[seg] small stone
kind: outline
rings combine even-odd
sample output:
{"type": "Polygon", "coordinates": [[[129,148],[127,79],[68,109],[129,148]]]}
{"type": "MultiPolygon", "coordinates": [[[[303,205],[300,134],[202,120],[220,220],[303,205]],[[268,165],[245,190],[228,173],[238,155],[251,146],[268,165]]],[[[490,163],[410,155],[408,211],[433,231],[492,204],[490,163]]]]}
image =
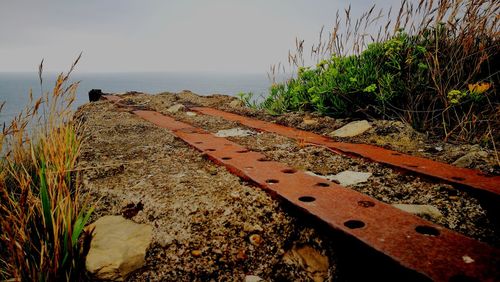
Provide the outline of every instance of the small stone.
{"type": "Polygon", "coordinates": [[[263,230],[263,229],[260,225],[256,224],[254,225],[253,226],[253,230],[255,231],[262,232],[263,230]]]}
{"type": "Polygon", "coordinates": [[[169,235],[167,235],[158,239],[159,244],[164,248],[170,246],[173,242],[174,240],[173,236],[169,235]]]}
{"type": "Polygon", "coordinates": [[[243,225],[243,231],[248,232],[259,232],[263,231],[263,228],[259,225],[253,225],[249,223],[245,222],[243,225]]]}
{"type": "Polygon", "coordinates": [[[307,125],[315,125],[319,122],[315,119],[308,118],[304,118],[303,121],[304,124],[307,125]]]}
{"type": "Polygon", "coordinates": [[[351,122],[336,130],[331,133],[330,132],[330,136],[337,137],[351,137],[359,135],[371,128],[371,125],[366,120],[362,120],[360,121],[355,121],[351,122]]]}
{"type": "Polygon", "coordinates": [[[89,272],[93,274],[96,278],[104,280],[124,280],[128,274],[144,265],[146,250],[150,245],[152,238],[152,227],[148,225],[135,223],[120,216],[104,216],[99,219],[88,227],[90,229],[94,228],[93,236],[90,249],[86,259],[86,267],[89,272]]]}
{"type": "Polygon", "coordinates": [[[338,181],[340,185],[345,186],[353,185],[365,182],[372,176],[372,173],[368,172],[345,171],[344,171],[342,172],[341,172],[336,175],[331,176],[327,176],[327,180],[328,179],[332,181],[338,181]]]}
{"type": "Polygon", "coordinates": [[[253,131],[240,128],[231,128],[233,129],[219,130],[215,135],[215,136],[220,137],[244,137],[248,136],[253,135],[254,132],[253,131]]]}
{"type": "Polygon", "coordinates": [[[253,230],[252,225],[246,222],[244,222],[243,225],[243,231],[248,232],[252,232],[253,230]]]}
{"type": "Polygon", "coordinates": [[[184,105],[180,104],[175,104],[177,105],[174,105],[168,108],[167,111],[171,113],[176,113],[180,111],[184,111],[186,107],[184,105]]]}
{"type": "Polygon", "coordinates": [[[485,151],[481,151],[477,152],[477,155],[482,158],[486,158],[488,157],[488,153],[485,151]]]}
{"type": "Polygon", "coordinates": [[[239,193],[235,191],[234,191],[230,193],[230,197],[234,199],[239,199],[241,198],[239,193]]]}
{"type": "Polygon", "coordinates": [[[434,149],[438,152],[439,152],[443,151],[443,147],[441,146],[436,146],[434,149]]]}
{"type": "Polygon", "coordinates": [[[263,240],[261,236],[257,234],[253,234],[249,236],[249,240],[251,244],[255,246],[260,246],[258,245],[262,244],[263,240]]]}
{"type": "Polygon", "coordinates": [[[236,256],[237,260],[241,260],[241,261],[246,259],[249,257],[246,255],[246,251],[244,250],[239,250],[237,255],[236,256]]]}
{"type": "Polygon", "coordinates": [[[393,206],[401,210],[412,214],[419,215],[427,215],[433,218],[439,218],[443,216],[441,212],[436,207],[429,205],[424,205],[404,204],[393,204],[393,206]]]}
{"type": "Polygon", "coordinates": [[[487,152],[483,151],[473,151],[464,155],[453,162],[453,165],[466,168],[471,166],[472,165],[476,162],[481,160],[482,159],[487,158],[488,154],[487,152]]]}
{"type": "Polygon", "coordinates": [[[245,281],[246,282],[257,282],[266,281],[258,276],[252,275],[247,275],[246,274],[244,282],[245,281]]]}
{"type": "Polygon", "coordinates": [[[218,173],[217,168],[212,166],[208,167],[208,172],[212,175],[217,175],[218,173]]]}
{"type": "Polygon", "coordinates": [[[223,214],[224,216],[228,216],[232,213],[232,209],[231,208],[227,208],[224,212],[223,214]]]}
{"type": "Polygon", "coordinates": [[[284,261],[288,264],[293,264],[298,266],[305,270],[310,279],[316,282],[320,282],[326,280],[328,275],[329,263],[328,257],[322,254],[317,250],[310,246],[307,245],[303,246],[295,246],[283,256],[284,261]]]}
{"type": "Polygon", "coordinates": [[[238,99],[234,99],[236,100],[231,101],[229,104],[230,107],[235,108],[239,108],[244,106],[245,105],[243,101],[238,99]]]}
{"type": "Polygon", "coordinates": [[[198,115],[194,112],[189,111],[187,112],[186,113],[187,116],[192,116],[190,117],[195,116],[196,116],[198,115]]]}
{"type": "Polygon", "coordinates": [[[200,257],[202,254],[203,253],[199,250],[192,250],[191,253],[192,256],[195,257],[200,257]]]}
{"type": "Polygon", "coordinates": [[[473,263],[474,261],[470,256],[466,255],[465,254],[462,258],[465,263],[468,264],[473,263]]]}

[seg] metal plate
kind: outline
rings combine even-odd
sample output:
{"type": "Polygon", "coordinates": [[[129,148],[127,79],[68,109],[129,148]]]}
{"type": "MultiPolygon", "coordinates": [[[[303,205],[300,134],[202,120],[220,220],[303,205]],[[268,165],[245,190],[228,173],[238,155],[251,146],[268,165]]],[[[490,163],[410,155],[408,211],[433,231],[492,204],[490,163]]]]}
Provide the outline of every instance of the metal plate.
{"type": "Polygon", "coordinates": [[[412,156],[395,151],[367,144],[357,144],[341,142],[336,142],[330,138],[310,132],[271,123],[246,117],[239,115],[205,107],[195,107],[190,110],[207,115],[221,117],[227,120],[238,122],[246,126],[259,130],[274,133],[298,140],[302,142],[326,147],[335,152],[350,155],[359,156],[370,160],[431,177],[485,191],[492,193],[496,196],[500,195],[500,177],[486,175],[477,170],[462,168],[439,162],[424,158],[412,156]]]}

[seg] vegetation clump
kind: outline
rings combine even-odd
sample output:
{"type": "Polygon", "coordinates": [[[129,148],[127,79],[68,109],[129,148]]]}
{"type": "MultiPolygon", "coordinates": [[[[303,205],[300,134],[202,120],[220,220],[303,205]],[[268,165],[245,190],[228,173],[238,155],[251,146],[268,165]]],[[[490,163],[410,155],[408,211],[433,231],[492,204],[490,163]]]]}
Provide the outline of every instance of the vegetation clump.
{"type": "MultiPolygon", "coordinates": [[[[40,98],[35,100],[30,93],[31,104],[8,125],[4,125],[3,129],[0,133],[0,280],[13,281],[77,281],[85,270],[83,258],[86,243],[82,239],[83,228],[88,220],[92,210],[81,204],[78,177],[75,169],[81,141],[76,133],[79,126],[72,118],[72,105],[78,83],[69,84],[68,79],[74,65],[68,73],[59,75],[51,93],[42,94],[40,98]]],[[[39,74],[42,85],[42,63],[39,74]]]]}
{"type": "MultiPolygon", "coordinates": [[[[350,17],[350,7],[346,11],[345,29],[342,29],[339,14],[327,40],[321,40],[311,48],[311,56],[317,62],[314,67],[305,66],[303,57],[304,41],[297,40],[296,52],[289,54],[289,62],[296,72],[295,76],[281,83],[273,83],[269,95],[259,106],[274,114],[290,111],[314,111],[331,116],[364,116],[380,118],[399,119],[408,123],[418,130],[431,132],[446,139],[479,142],[485,139],[490,140],[500,132],[500,101],[497,91],[500,80],[499,54],[500,46],[498,13],[500,6],[499,1],[468,1],[454,0],[437,2],[422,0],[416,5],[403,1],[396,19],[391,21],[389,10],[386,24],[378,29],[378,36],[373,36],[374,27],[383,18],[382,10],[374,16],[375,5],[352,25],[350,17]],[[366,43],[368,36],[372,43],[366,43]]],[[[274,65],[270,71],[276,76],[274,65]]],[[[249,97],[241,94],[249,103],[249,97]]]]}

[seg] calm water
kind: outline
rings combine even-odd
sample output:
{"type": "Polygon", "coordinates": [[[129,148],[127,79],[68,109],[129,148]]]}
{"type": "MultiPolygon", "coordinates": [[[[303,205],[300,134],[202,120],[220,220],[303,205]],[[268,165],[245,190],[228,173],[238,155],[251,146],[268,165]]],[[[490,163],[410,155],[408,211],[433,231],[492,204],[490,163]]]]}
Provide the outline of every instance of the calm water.
{"type": "MultiPolygon", "coordinates": [[[[236,74],[202,73],[88,73],[82,74],[74,73],[71,81],[81,81],[77,94],[76,107],[88,101],[88,91],[94,88],[100,89],[104,92],[114,92],[139,91],[153,94],[166,91],[173,92],[178,92],[186,89],[202,95],[207,95],[216,93],[230,95],[235,95],[240,92],[254,92],[256,96],[265,95],[270,84],[266,74],[236,74]]],[[[23,109],[29,99],[29,90],[33,89],[34,96],[40,96],[40,86],[37,73],[0,73],[0,103],[6,101],[4,108],[0,114],[0,125],[9,120],[23,109]]],[[[43,76],[43,87],[44,92],[52,89],[56,74],[46,72],[43,76]]]]}

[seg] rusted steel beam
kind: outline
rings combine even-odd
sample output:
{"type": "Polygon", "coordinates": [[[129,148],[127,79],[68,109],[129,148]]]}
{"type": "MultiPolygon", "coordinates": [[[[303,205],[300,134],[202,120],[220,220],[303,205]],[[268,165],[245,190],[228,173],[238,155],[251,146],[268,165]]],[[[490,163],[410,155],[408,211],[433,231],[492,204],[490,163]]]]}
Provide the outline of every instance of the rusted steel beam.
{"type": "Polygon", "coordinates": [[[267,160],[263,154],[250,151],[239,145],[224,138],[217,137],[205,131],[152,111],[133,111],[134,114],[159,126],[170,130],[177,136],[195,148],[205,153],[213,161],[227,167],[229,171],[243,178],[251,180],[269,192],[287,201],[325,222],[330,226],[354,237],[375,249],[391,257],[402,265],[421,273],[436,281],[447,281],[454,278],[467,277],[483,280],[494,280],[499,277],[497,269],[500,252],[496,249],[451,231],[399,210],[365,195],[338,185],[293,169],[281,163],[267,160]]]}
{"type": "Polygon", "coordinates": [[[360,193],[301,171],[295,170],[282,163],[268,160],[263,154],[247,150],[246,148],[224,138],[217,137],[205,131],[154,111],[136,110],[129,106],[121,105],[118,101],[117,105],[127,107],[134,114],[162,128],[169,129],[175,135],[193,147],[207,155],[213,161],[224,166],[231,172],[245,179],[252,181],[269,193],[294,205],[303,211],[323,221],[331,227],[355,238],[374,249],[386,255],[403,266],[422,274],[436,281],[449,281],[455,279],[469,279],[483,281],[498,281],[500,277],[499,268],[500,250],[429,222],[360,193]]]}
{"type": "Polygon", "coordinates": [[[211,108],[203,107],[195,107],[190,109],[205,115],[221,117],[227,120],[239,122],[241,124],[262,131],[274,133],[316,145],[324,146],[335,152],[363,157],[373,161],[386,164],[395,167],[442,180],[486,191],[495,194],[496,196],[500,195],[500,177],[486,175],[480,171],[471,169],[462,168],[443,163],[420,157],[413,156],[390,150],[376,146],[365,144],[357,144],[342,142],[337,142],[327,137],[314,133],[259,120],[211,108]]]}

